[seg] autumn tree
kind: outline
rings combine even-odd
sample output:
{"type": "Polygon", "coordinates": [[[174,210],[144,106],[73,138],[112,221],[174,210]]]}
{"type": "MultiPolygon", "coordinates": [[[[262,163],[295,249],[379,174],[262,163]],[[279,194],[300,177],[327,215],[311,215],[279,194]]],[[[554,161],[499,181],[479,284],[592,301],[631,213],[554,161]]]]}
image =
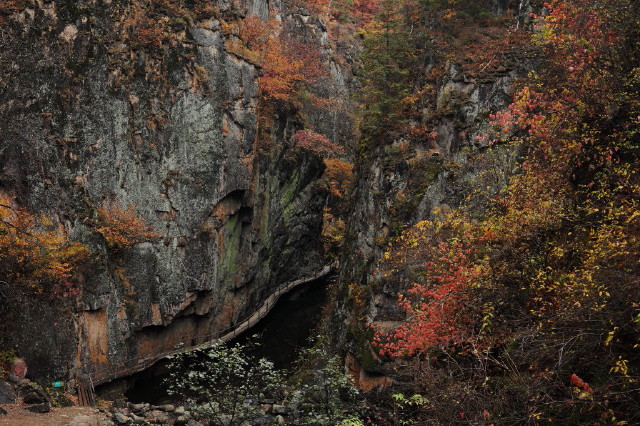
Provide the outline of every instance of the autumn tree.
{"type": "Polygon", "coordinates": [[[133,203],[125,210],[120,204],[114,201],[105,201],[98,210],[98,227],[96,231],[104,236],[106,242],[109,247],[119,249],[124,248],[128,248],[136,244],[154,239],[162,236],[154,231],[152,225],[148,224],[137,212],[133,203]]]}
{"type": "Polygon", "coordinates": [[[294,40],[287,36],[282,30],[280,23],[273,19],[264,21],[259,17],[254,15],[243,19],[240,35],[249,54],[262,68],[259,84],[264,97],[283,102],[292,102],[294,93],[303,85],[314,81],[323,74],[320,55],[317,48],[294,40]]]}
{"type": "Polygon", "coordinates": [[[461,381],[468,390],[451,408],[435,404],[425,410],[442,421],[458,418],[482,422],[491,418],[523,421],[620,422],[637,422],[634,396],[638,383],[638,309],[640,298],[637,283],[640,247],[640,174],[637,167],[640,126],[639,87],[640,32],[635,24],[640,17],[638,2],[559,0],[546,5],[548,14],[538,16],[532,41],[541,51],[543,65],[520,83],[508,108],[492,116],[495,132],[492,147],[470,159],[470,163],[502,150],[513,149],[521,153],[515,167],[496,188],[478,187],[466,194],[459,207],[431,227],[409,229],[390,249],[387,267],[408,272],[391,275],[406,280],[400,306],[407,317],[394,332],[378,334],[384,352],[397,357],[416,355],[435,361],[420,378],[425,386],[441,373],[458,375],[455,381],[442,380],[437,387],[441,396],[456,396],[461,381]],[[527,410],[518,409],[518,395],[527,401],[527,410]]]}
{"type": "Polygon", "coordinates": [[[44,215],[33,214],[16,204],[15,199],[0,191],[0,268],[4,276],[3,283],[12,287],[12,291],[20,292],[47,293],[60,296],[73,294],[78,290],[72,281],[78,267],[88,260],[90,253],[87,247],[79,243],[69,241],[65,230],[44,215]]]}

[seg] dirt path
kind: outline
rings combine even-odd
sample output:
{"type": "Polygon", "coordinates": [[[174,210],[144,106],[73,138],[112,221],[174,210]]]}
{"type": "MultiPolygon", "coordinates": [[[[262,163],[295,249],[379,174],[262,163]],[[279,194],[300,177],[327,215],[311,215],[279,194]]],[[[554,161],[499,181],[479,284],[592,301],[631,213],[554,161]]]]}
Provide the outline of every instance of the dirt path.
{"type": "Polygon", "coordinates": [[[7,415],[0,415],[0,425],[5,426],[83,426],[102,426],[113,425],[106,415],[95,408],[85,407],[74,407],[52,408],[49,413],[40,414],[31,412],[24,409],[25,405],[17,404],[4,404],[0,406],[7,411],[7,415]]]}

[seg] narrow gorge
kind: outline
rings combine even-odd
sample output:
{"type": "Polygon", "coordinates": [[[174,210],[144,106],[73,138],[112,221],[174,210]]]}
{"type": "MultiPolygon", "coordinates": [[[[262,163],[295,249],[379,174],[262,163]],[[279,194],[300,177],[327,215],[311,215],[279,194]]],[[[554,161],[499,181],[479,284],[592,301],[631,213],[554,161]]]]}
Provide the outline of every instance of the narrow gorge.
{"type": "Polygon", "coordinates": [[[51,390],[55,383],[71,400],[102,385],[108,398],[120,402],[137,380],[135,404],[115,402],[110,417],[115,423],[282,424],[632,424],[640,421],[640,292],[638,287],[640,238],[638,147],[640,143],[640,5],[631,0],[310,0],[6,0],[0,4],[0,400],[24,401],[23,379],[51,390]],[[316,338],[277,349],[278,331],[266,340],[287,362],[283,377],[262,360],[241,358],[234,345],[218,346],[272,323],[260,323],[282,297],[292,303],[279,314],[291,316],[291,335],[316,338]],[[226,369],[247,371],[246,378],[209,377],[221,387],[228,381],[238,389],[230,414],[225,400],[203,402],[209,391],[185,378],[218,373],[202,360],[215,355],[238,363],[226,369]],[[146,386],[175,390],[188,413],[140,418],[146,386]],[[193,363],[160,384],[152,375],[177,359],[193,363]],[[298,288],[315,288],[295,313],[298,288]],[[190,354],[206,347],[211,355],[190,354]],[[301,360],[293,348],[305,346],[301,360]]]}

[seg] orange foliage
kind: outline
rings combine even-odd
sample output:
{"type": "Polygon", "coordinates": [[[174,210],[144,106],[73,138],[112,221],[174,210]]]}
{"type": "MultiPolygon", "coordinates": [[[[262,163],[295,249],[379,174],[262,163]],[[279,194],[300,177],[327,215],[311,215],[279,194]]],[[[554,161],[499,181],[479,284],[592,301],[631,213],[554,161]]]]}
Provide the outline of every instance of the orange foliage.
{"type": "Polygon", "coordinates": [[[323,155],[339,155],[344,153],[344,149],[340,146],[330,141],[325,135],[306,129],[297,131],[294,135],[294,139],[297,147],[323,155]]]}
{"type": "Polygon", "coordinates": [[[43,215],[35,215],[16,205],[14,201],[7,195],[0,192],[0,268],[5,278],[11,283],[25,286],[33,291],[42,292],[48,288],[58,295],[67,295],[75,293],[76,289],[71,280],[76,268],[89,257],[89,250],[82,244],[75,242],[69,242],[63,230],[43,215]]]}
{"type": "Polygon", "coordinates": [[[316,81],[319,76],[324,75],[318,50],[306,44],[297,42],[283,35],[280,30],[280,23],[273,19],[266,22],[255,16],[250,16],[244,20],[241,33],[241,37],[247,49],[255,54],[257,61],[262,67],[262,75],[260,79],[260,87],[265,97],[285,102],[292,101],[292,95],[300,84],[316,81]]]}
{"type": "Polygon", "coordinates": [[[114,201],[104,202],[98,210],[100,227],[96,230],[103,235],[109,247],[122,248],[128,248],[138,243],[161,237],[161,235],[155,232],[152,226],[146,223],[145,219],[138,215],[132,203],[126,210],[114,201]]]}
{"type": "Polygon", "coordinates": [[[575,373],[570,376],[570,382],[577,387],[588,393],[593,393],[593,390],[589,384],[585,382],[578,376],[575,373]]]}
{"type": "Polygon", "coordinates": [[[342,161],[338,159],[324,158],[325,168],[326,166],[323,177],[328,181],[331,194],[336,197],[341,199],[345,197],[347,191],[353,180],[353,164],[348,162],[342,161]]]}

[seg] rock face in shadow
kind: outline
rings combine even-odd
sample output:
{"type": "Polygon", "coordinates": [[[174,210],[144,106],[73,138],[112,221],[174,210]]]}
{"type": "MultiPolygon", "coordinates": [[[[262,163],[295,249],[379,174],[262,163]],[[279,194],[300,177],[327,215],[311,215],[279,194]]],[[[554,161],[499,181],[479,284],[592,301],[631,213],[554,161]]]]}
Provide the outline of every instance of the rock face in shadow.
{"type": "MultiPolygon", "coordinates": [[[[477,166],[472,161],[475,155],[486,150],[488,144],[486,135],[490,132],[489,116],[507,106],[510,101],[510,91],[517,78],[525,73],[529,64],[521,52],[515,52],[516,58],[509,67],[487,67],[473,77],[465,74],[461,66],[453,62],[447,62],[441,75],[433,82],[434,95],[426,100],[421,119],[434,134],[420,140],[389,134],[385,140],[368,151],[366,160],[360,166],[345,238],[347,248],[342,259],[336,306],[327,327],[333,347],[343,348],[361,364],[365,372],[387,374],[370,344],[373,332],[362,326],[361,318],[378,327],[391,329],[404,319],[404,312],[398,307],[398,295],[412,283],[397,274],[388,279],[382,277],[385,266],[384,254],[405,230],[423,220],[435,221],[456,207],[475,185],[482,185],[481,173],[493,169],[495,176],[507,176],[518,156],[518,150],[498,146],[492,152],[494,163],[477,166]],[[367,303],[357,308],[348,300],[354,298],[350,285],[367,291],[367,303]]],[[[505,182],[497,178],[494,183],[497,189],[505,182]]]]}
{"type": "MultiPolygon", "coordinates": [[[[17,195],[18,202],[33,211],[46,214],[72,237],[90,247],[96,259],[79,278],[80,294],[55,299],[43,294],[10,294],[4,307],[0,344],[28,359],[31,378],[53,380],[89,373],[94,382],[104,381],[143,360],[181,345],[196,345],[243,319],[283,282],[313,274],[324,265],[319,237],[327,189],[318,183],[325,166],[315,154],[293,149],[290,136],[303,125],[298,112],[278,105],[265,130],[259,123],[258,65],[227,50],[227,41],[235,36],[223,28],[249,14],[279,18],[308,42],[316,44],[325,57],[329,92],[348,96],[346,74],[331,58],[326,29],[317,19],[305,20],[280,5],[257,0],[239,6],[221,1],[206,15],[173,16],[162,22],[171,34],[164,34],[159,48],[130,29],[120,15],[126,3],[116,0],[37,0],[11,17],[0,47],[4,75],[0,76],[0,190],[17,195]],[[95,230],[96,211],[104,200],[113,200],[125,207],[133,205],[162,238],[114,251],[95,230]]],[[[350,133],[350,123],[336,114],[324,130],[346,138],[350,133]]],[[[310,111],[309,116],[320,117],[319,112],[310,111]]]]}

